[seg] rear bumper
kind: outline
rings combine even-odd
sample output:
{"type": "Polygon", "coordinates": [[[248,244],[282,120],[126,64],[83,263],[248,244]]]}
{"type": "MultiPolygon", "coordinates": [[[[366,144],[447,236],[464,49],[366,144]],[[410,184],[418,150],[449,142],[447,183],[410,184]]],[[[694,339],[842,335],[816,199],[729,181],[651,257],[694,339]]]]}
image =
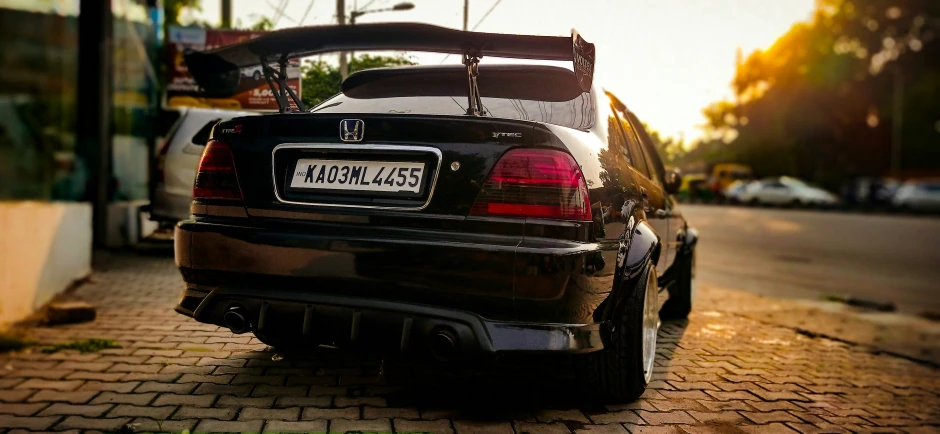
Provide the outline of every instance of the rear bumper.
{"type": "Polygon", "coordinates": [[[490,320],[466,311],[401,302],[285,290],[261,290],[235,287],[218,287],[206,293],[190,287],[176,310],[201,322],[225,326],[224,313],[235,306],[248,319],[251,331],[274,335],[288,336],[300,343],[321,344],[389,351],[418,351],[429,348],[431,337],[438,333],[448,333],[455,338],[454,356],[463,357],[471,354],[532,351],[564,353],[581,353],[603,349],[601,333],[603,324],[545,324],[490,320]]]}
{"type": "Polygon", "coordinates": [[[335,345],[361,345],[356,336],[371,337],[370,347],[400,347],[405,340],[420,346],[430,333],[442,328],[456,334],[467,352],[530,351],[585,352],[602,349],[601,332],[607,325],[595,312],[610,292],[612,266],[605,269],[598,245],[546,239],[532,240],[517,236],[341,225],[309,224],[299,226],[247,227],[188,220],[177,224],[175,236],[176,260],[188,287],[176,311],[204,322],[224,326],[224,314],[234,306],[244,310],[250,322],[264,333],[284,334],[335,345]]]}

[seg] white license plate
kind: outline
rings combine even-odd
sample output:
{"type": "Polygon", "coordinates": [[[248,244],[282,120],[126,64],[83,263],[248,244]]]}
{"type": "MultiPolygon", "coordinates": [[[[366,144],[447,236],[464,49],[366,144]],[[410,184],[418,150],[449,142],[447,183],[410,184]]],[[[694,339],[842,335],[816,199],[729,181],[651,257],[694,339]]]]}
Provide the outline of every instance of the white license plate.
{"type": "Polygon", "coordinates": [[[397,162],[363,161],[310,159],[298,159],[289,186],[295,188],[396,193],[400,192],[419,193],[424,180],[425,170],[425,163],[417,162],[397,162]]]}

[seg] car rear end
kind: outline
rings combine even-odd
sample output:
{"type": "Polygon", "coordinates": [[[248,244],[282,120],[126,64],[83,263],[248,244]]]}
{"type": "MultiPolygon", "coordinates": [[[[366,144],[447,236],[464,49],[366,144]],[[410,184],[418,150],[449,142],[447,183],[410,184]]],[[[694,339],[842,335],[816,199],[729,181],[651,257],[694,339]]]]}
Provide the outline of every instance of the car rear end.
{"type": "MultiPolygon", "coordinates": [[[[176,257],[187,287],[176,311],[239,332],[251,331],[266,341],[394,349],[430,348],[440,358],[480,352],[533,351],[584,352],[601,348],[600,325],[578,308],[597,296],[583,286],[582,271],[600,255],[592,236],[592,218],[585,179],[570,149],[544,125],[524,119],[464,116],[445,111],[441,114],[389,114],[382,104],[401,104],[400,99],[338,97],[312,113],[234,119],[217,125],[203,157],[195,183],[192,218],[176,226],[176,257]],[[370,109],[361,111],[350,108],[366,101],[370,109]]],[[[593,103],[592,92],[562,103],[574,106],[593,103]]],[[[416,108],[441,104],[440,97],[411,101],[416,108]]],[[[483,99],[495,108],[498,101],[483,99]]]]}

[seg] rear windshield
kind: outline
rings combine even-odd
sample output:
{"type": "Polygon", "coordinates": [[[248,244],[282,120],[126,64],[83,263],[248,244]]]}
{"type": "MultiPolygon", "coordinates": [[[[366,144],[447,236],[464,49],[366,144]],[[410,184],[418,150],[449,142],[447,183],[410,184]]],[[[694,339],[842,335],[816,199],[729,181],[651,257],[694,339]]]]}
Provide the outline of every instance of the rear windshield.
{"type": "MultiPolygon", "coordinates": [[[[478,84],[486,117],[542,122],[587,131],[595,125],[594,92],[581,92],[575,83],[573,73],[560,68],[526,69],[509,67],[488,69],[481,66],[478,84]]],[[[368,73],[358,79],[351,76],[344,85],[344,92],[325,101],[310,111],[319,113],[377,113],[437,115],[466,115],[467,105],[467,73],[458,69],[443,69],[411,70],[403,68],[406,74],[383,71],[368,73]]]]}

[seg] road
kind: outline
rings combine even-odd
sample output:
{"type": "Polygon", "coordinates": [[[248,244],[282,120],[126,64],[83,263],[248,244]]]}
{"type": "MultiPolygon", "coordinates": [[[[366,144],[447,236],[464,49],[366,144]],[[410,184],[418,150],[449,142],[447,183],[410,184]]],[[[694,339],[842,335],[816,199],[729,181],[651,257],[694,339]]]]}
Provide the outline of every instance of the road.
{"type": "Polygon", "coordinates": [[[853,296],[867,300],[895,303],[901,312],[918,314],[925,312],[940,313],[940,218],[854,214],[818,211],[779,209],[764,209],[699,205],[682,205],[681,210],[689,224],[699,230],[700,239],[697,251],[697,284],[743,290],[764,295],[817,299],[830,295],[853,296]]]}

